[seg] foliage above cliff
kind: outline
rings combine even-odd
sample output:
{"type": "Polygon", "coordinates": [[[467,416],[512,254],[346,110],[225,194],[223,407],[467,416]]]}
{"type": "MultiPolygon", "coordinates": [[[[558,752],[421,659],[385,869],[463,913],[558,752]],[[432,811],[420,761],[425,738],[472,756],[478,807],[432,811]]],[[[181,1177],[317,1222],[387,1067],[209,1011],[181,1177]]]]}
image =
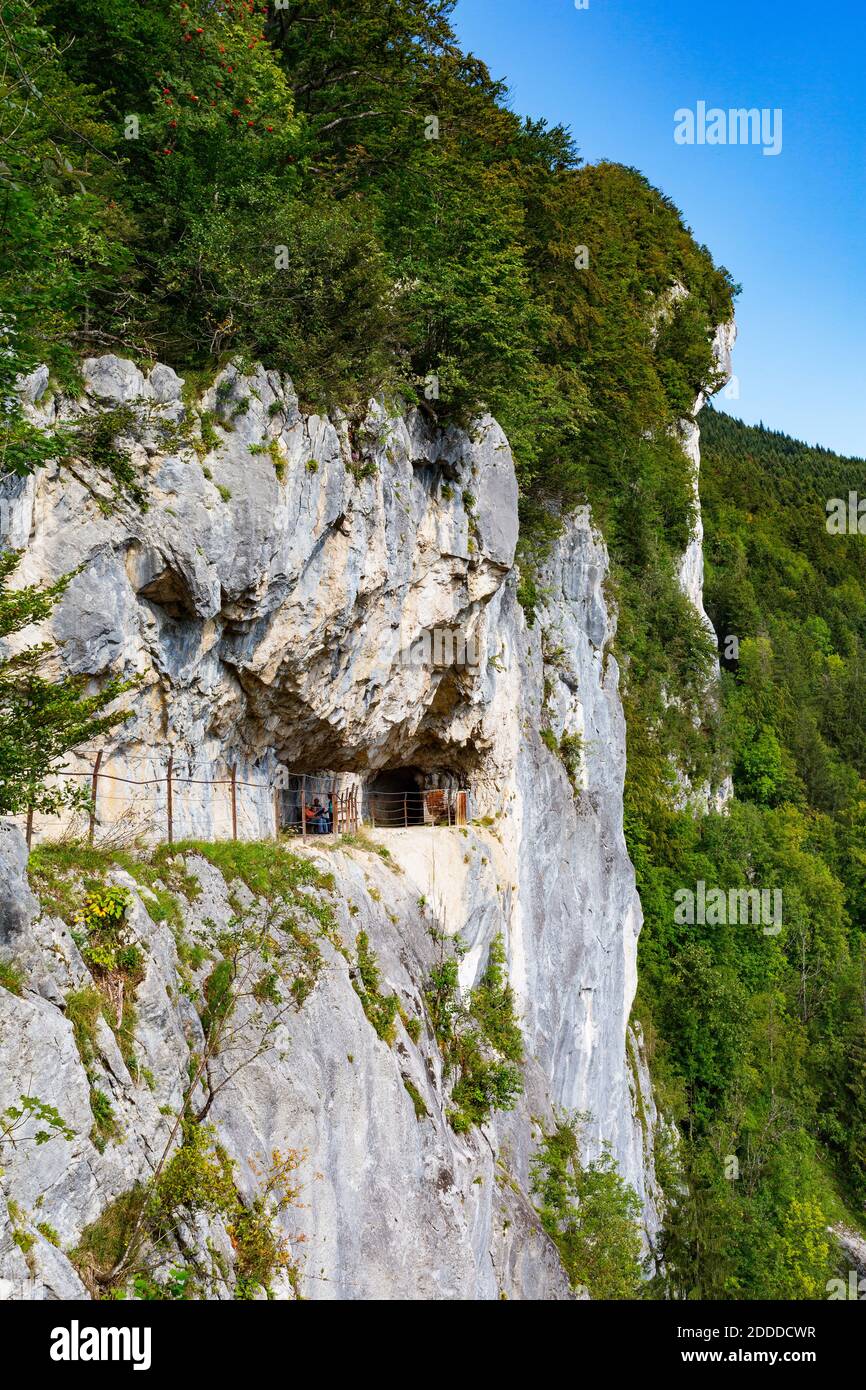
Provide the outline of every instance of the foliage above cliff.
{"type": "Polygon", "coordinates": [[[584,168],[568,131],[517,117],[482,62],[460,51],[448,22],[451,3],[310,0],[271,12],[254,4],[97,0],[4,0],[1,11],[13,113],[7,129],[14,165],[39,167],[31,197],[15,192],[5,214],[16,219],[11,271],[36,280],[33,296],[9,291],[2,319],[22,360],[66,361],[76,352],[109,346],[189,367],[235,352],[291,374],[305,402],[362,411],[371,393],[396,390],[445,419],[467,420],[481,407],[493,410],[510,436],[523,484],[526,518],[540,525],[547,509],[589,498],[623,533],[687,525],[688,498],[668,430],[712,373],[710,329],[730,313],[731,283],[685,229],[675,208],[636,171],[608,164],[584,168]],[[668,298],[675,283],[689,289],[688,297],[668,298]],[[38,66],[39,92],[28,82],[38,66]]]}

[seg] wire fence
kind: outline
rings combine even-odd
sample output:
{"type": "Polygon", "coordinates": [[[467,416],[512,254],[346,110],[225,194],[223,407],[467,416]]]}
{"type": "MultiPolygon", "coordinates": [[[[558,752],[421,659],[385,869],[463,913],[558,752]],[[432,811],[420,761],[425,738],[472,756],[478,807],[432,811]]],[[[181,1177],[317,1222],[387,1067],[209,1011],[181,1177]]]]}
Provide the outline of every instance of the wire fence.
{"type": "Polygon", "coordinates": [[[93,842],[121,844],[139,839],[174,841],[187,838],[252,839],[355,833],[363,823],[382,829],[418,826],[464,826],[469,818],[469,788],[446,787],[376,790],[375,778],[366,786],[356,773],[293,773],[280,768],[270,780],[253,780],[237,766],[227,767],[227,776],[202,776],[178,763],[170,749],[163,765],[157,759],[120,757],[110,763],[105,750],[99,750],[90,769],[65,770],[53,779],[55,786],[69,781],[83,783],[87,794],[81,807],[63,815],[28,810],[24,826],[28,847],[48,829],[93,842]],[[136,765],[146,767],[150,775],[136,777],[125,774],[136,765]]]}
{"type": "Polygon", "coordinates": [[[420,825],[466,825],[468,818],[469,789],[443,788],[398,792],[379,791],[371,790],[368,795],[367,806],[370,821],[374,828],[390,828],[420,825]]]}

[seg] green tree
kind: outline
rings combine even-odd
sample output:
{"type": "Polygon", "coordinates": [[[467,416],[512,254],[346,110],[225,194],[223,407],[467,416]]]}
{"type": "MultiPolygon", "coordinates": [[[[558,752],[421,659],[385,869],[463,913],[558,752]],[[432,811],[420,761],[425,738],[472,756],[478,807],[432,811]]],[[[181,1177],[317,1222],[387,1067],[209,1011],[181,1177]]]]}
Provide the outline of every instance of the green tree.
{"type": "MultiPolygon", "coordinates": [[[[16,653],[0,656],[0,814],[15,814],[30,806],[50,813],[66,802],[82,799],[73,789],[47,788],[45,779],[53,772],[60,771],[59,760],[72,749],[117,726],[128,714],[110,708],[130,684],[117,678],[110,679],[97,694],[88,694],[84,678],[55,679],[46,674],[47,660],[53,649],[49,642],[24,647],[16,653]]],[[[12,590],[8,584],[20,557],[9,551],[0,555],[0,642],[47,618],[69,583],[69,576],[49,586],[31,586],[12,590]]]]}
{"type": "Polygon", "coordinates": [[[31,0],[2,0],[0,7],[0,195],[0,228],[4,249],[0,278],[0,472],[26,473],[56,455],[62,444],[55,433],[37,428],[24,416],[15,387],[18,376],[46,362],[61,381],[69,384],[76,378],[76,346],[93,297],[117,282],[128,259],[124,240],[130,224],[116,201],[120,163],[115,151],[116,135],[100,116],[98,98],[70,78],[64,68],[64,53],[43,23],[44,6],[31,0]]]}
{"type": "Polygon", "coordinates": [[[776,803],[784,787],[785,781],[782,748],[773,730],[764,726],[741,751],[738,767],[738,773],[742,783],[744,794],[760,804],[771,805],[776,803]]]}
{"type": "Polygon", "coordinates": [[[577,1126],[586,1116],[560,1118],[553,1133],[545,1137],[531,1164],[532,1190],[536,1195],[542,1224],[556,1244],[573,1288],[584,1286],[594,1299],[632,1299],[638,1297],[641,1280],[640,1202],[633,1190],[620,1177],[608,1145],[598,1159],[581,1164],[577,1126]]]}

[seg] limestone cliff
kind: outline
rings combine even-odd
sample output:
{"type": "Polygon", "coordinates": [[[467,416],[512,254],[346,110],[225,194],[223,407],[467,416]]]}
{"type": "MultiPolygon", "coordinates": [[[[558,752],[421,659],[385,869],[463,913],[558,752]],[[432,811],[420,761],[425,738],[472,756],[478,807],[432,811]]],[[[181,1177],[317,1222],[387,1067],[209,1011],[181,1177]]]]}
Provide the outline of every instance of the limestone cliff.
{"type": "MultiPolygon", "coordinates": [[[[300,413],[290,382],[260,368],[247,375],[229,366],[199,398],[168,368],[103,357],[85,363],[85,393],[78,401],[53,397],[44,372],[26,383],[34,419],[51,424],[114,413],[120,444],[147,485],[146,509],[123,497],[109,473],[82,462],[3,483],[5,541],[23,549],[20,583],[75,575],[51,623],[66,670],[97,679],[110,673],[138,679],[130,718],[104,746],[95,842],[164,839],[166,759],[189,789],[174,800],[175,838],[223,839],[232,829],[223,780],[233,765],[244,783],[238,834],[253,840],[274,836],[277,768],[351,778],[364,793],[379,770],[409,769],[430,784],[470,788],[471,824],[376,831],[371,845],[291,845],[327,875],[339,942],[367,932],[387,990],[421,1029],[399,1025],[393,1046],[376,1036],[353,986],[353,954],[322,941],[324,965],[302,1007],[281,1019],[270,1046],[221,1089],[207,1117],[253,1195],[252,1162],[275,1149],[303,1151],[304,1207],[286,1216],[286,1235],[299,1246],[301,1292],[310,1298],[571,1298],[572,1291],[531,1203],[529,1164],[541,1131],[559,1110],[588,1112],[586,1157],[610,1143],[621,1173],[640,1195],[650,1241],[660,1221],[652,1158],[656,1117],[639,1035],[628,1037],[641,911],[622,830],[625,731],[605,585],[608,555],[587,514],[572,516],[540,575],[541,606],[529,624],[516,596],[517,487],[508,442],[493,419],[480,420],[471,434],[432,430],[419,411],[393,418],[374,408],[361,427],[300,413]],[[442,932],[462,939],[461,985],[477,981],[495,937],[503,936],[528,1057],[523,1099],[480,1129],[456,1135],[447,1120],[449,1087],[421,996],[442,932]],[[478,657],[460,665],[410,659],[419,638],[444,629],[478,657]],[[133,792],[110,777],[153,781],[133,792]]],[[[86,1296],[67,1254],[87,1225],[158,1162],[202,1026],[191,1000],[207,969],[190,976],[182,943],[231,922],[240,890],[199,854],[186,850],[165,871],[198,885],[193,896],[177,895],[183,922],[152,921],[147,888],[119,867],[109,876],[131,892],[134,930],[145,949],[131,1069],[105,1023],[88,1070],[76,1045],[66,999],[90,978],[67,921],[43,909],[27,888],[22,826],[5,825],[0,843],[0,958],[21,970],[21,994],[0,990],[0,1111],[26,1092],[58,1108],[76,1136],[4,1152],[0,1207],[0,1274],[33,1297],[86,1296]],[[118,1122],[116,1138],[93,1143],[92,1088],[108,1096],[118,1122]]],[[[202,1219],[186,1240],[215,1297],[227,1296],[232,1250],[223,1222],[202,1219]]],[[[82,826],[37,819],[33,843],[82,826]]],[[[96,749],[82,749],[69,769],[89,773],[96,749]]],[[[262,906],[243,889],[246,910],[262,906]]]]}

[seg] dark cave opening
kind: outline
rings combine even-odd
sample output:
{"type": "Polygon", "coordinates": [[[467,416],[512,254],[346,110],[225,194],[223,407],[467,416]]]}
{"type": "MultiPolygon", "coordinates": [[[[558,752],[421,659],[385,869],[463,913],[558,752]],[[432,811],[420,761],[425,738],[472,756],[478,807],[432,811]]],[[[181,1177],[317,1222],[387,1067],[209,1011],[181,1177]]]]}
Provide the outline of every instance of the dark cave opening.
{"type": "Polygon", "coordinates": [[[375,774],[368,784],[368,801],[370,817],[374,826],[383,828],[405,826],[416,826],[425,824],[423,790],[425,778],[421,770],[415,767],[385,769],[375,774]]]}

